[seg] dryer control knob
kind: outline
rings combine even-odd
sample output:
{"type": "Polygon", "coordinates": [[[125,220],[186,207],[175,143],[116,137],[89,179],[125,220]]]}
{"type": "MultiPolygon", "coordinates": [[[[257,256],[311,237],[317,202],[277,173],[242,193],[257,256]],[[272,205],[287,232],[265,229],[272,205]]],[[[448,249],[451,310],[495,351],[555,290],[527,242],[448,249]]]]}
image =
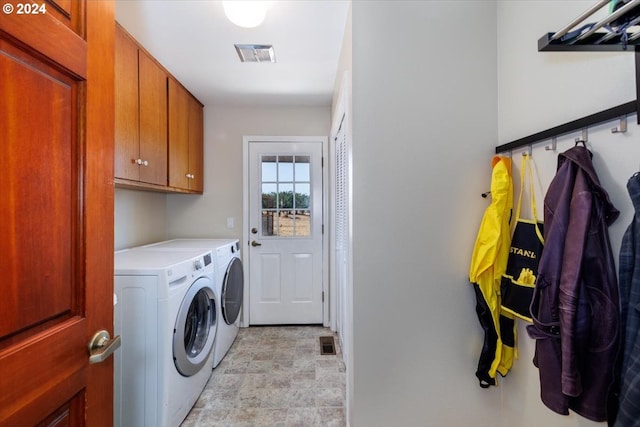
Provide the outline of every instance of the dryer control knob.
{"type": "Polygon", "coordinates": [[[196,259],[194,263],[194,268],[197,270],[199,270],[203,268],[203,267],[202,263],[200,259],[196,259]]]}

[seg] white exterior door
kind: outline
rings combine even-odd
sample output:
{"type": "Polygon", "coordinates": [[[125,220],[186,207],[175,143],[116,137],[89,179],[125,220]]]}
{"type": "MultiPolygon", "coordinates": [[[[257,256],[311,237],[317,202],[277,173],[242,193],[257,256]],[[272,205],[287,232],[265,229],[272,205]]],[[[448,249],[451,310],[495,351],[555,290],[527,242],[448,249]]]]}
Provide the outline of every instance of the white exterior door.
{"type": "Polygon", "coordinates": [[[249,324],[312,324],[323,323],[323,223],[322,142],[253,142],[249,141],[249,233],[249,324]]]}

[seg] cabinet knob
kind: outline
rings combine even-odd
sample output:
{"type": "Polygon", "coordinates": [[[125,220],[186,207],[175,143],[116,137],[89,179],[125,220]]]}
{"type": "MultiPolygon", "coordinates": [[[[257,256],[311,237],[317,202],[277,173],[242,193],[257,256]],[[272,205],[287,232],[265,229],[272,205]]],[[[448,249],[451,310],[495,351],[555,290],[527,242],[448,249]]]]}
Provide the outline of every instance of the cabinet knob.
{"type": "Polygon", "coordinates": [[[134,163],[138,165],[142,165],[143,162],[142,159],[138,158],[139,159],[134,159],[134,163]]]}
{"type": "Polygon", "coordinates": [[[147,162],[146,160],[142,162],[143,166],[146,166],[144,167],[148,166],[148,160],[147,162]]]}

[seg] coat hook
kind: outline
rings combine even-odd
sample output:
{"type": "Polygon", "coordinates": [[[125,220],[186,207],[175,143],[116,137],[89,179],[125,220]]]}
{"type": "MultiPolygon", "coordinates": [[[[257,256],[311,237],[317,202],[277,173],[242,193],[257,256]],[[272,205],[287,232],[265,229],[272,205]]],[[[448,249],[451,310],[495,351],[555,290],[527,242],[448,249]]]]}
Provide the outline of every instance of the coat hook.
{"type": "Polygon", "coordinates": [[[487,198],[491,193],[491,191],[486,191],[488,192],[481,193],[482,198],[487,198]]]}
{"type": "Polygon", "coordinates": [[[611,130],[612,133],[625,133],[627,130],[627,116],[625,115],[618,120],[620,120],[619,125],[620,126],[614,127],[611,130]]]}
{"type": "Polygon", "coordinates": [[[551,145],[549,145],[545,146],[545,150],[548,151],[556,151],[557,147],[557,136],[556,138],[555,136],[551,138],[551,145]]]}
{"type": "Polygon", "coordinates": [[[585,144],[586,147],[586,143],[588,140],[588,129],[586,128],[585,127],[582,131],[582,136],[580,137],[576,137],[575,140],[576,143],[581,142],[585,144]]]}
{"type": "Polygon", "coordinates": [[[521,154],[524,156],[532,156],[532,144],[529,144],[528,149],[521,154]]]}

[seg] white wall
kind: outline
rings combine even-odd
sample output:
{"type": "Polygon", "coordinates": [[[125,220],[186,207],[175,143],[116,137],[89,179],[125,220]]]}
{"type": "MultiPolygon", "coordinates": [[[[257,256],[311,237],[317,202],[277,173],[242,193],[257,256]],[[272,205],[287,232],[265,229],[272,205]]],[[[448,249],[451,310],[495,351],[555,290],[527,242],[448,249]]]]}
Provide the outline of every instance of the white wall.
{"type": "MultiPolygon", "coordinates": [[[[343,38],[336,75],[334,86],[334,94],[332,100],[332,109],[331,107],[332,117],[335,115],[336,106],[343,81],[344,72],[349,73],[349,82],[351,81],[350,74],[353,68],[352,61],[352,7],[350,3],[348,11],[343,38]]],[[[351,98],[349,98],[349,107],[351,104],[351,98]]]]}
{"type": "Polygon", "coordinates": [[[470,256],[486,201],[479,196],[489,188],[491,154],[497,139],[496,26],[496,3],[484,1],[372,2],[353,1],[353,127],[354,389],[353,427],[395,426],[456,426],[499,427],[502,387],[485,390],[479,387],[475,374],[483,334],[475,314],[475,297],[468,279],[470,256]]]}
{"type": "Polygon", "coordinates": [[[158,241],[166,239],[167,220],[166,207],[166,195],[161,193],[115,188],[115,217],[114,221],[115,233],[114,242],[116,250],[158,241]]]}
{"type": "Polygon", "coordinates": [[[248,107],[214,106],[205,108],[205,190],[204,195],[168,194],[117,188],[115,192],[115,248],[120,249],[176,237],[203,237],[240,238],[242,234],[242,135],[295,136],[315,136],[328,135],[330,126],[330,107],[248,107]],[[227,217],[234,217],[234,229],[227,229],[227,217]]]}
{"type": "Polygon", "coordinates": [[[204,194],[200,196],[179,194],[171,194],[167,196],[168,219],[168,238],[194,237],[241,238],[243,225],[242,184],[242,139],[244,135],[279,136],[317,136],[328,135],[330,126],[330,107],[248,107],[226,106],[205,106],[204,194]],[[227,228],[227,217],[233,218],[234,229],[227,228]]]}
{"type": "Polygon", "coordinates": [[[587,52],[537,52],[537,41],[544,33],[557,31],[595,3],[591,0],[583,1],[572,0],[524,1],[502,0],[498,2],[498,54],[499,132],[500,142],[507,142],[635,99],[634,68],[634,57],[633,53],[587,52]]]}
{"type": "MultiPolygon", "coordinates": [[[[610,227],[609,234],[617,266],[619,251],[623,233],[633,218],[633,209],[626,188],[626,182],[638,169],[640,162],[640,130],[636,124],[636,115],[629,117],[629,131],[624,134],[611,134],[611,127],[618,125],[617,121],[590,128],[588,147],[594,153],[593,162],[601,182],[609,194],[613,203],[621,212],[619,219],[610,227]]],[[[518,344],[520,357],[507,378],[503,380],[503,426],[538,427],[542,425],[556,427],[586,427],[606,425],[606,423],[595,423],[574,414],[567,416],[558,415],[546,408],[539,399],[540,394],[538,371],[532,364],[535,347],[534,341],[528,337],[525,328],[526,322],[518,322],[518,344]]],[[[558,138],[557,151],[545,151],[545,145],[549,145],[550,141],[534,146],[533,155],[536,171],[535,187],[537,211],[542,215],[544,193],[555,174],[558,154],[574,146],[574,139],[579,133],[558,138]]],[[[523,150],[516,150],[512,153],[514,164],[514,183],[519,190],[519,172],[523,150]]],[[[522,217],[531,219],[531,211],[527,202],[529,192],[525,191],[522,217]]]]}
{"type": "MultiPolygon", "coordinates": [[[[489,391],[480,389],[474,374],[483,335],[474,312],[474,296],[466,275],[479,221],[488,202],[478,195],[489,188],[490,158],[496,145],[635,99],[632,53],[538,53],[536,40],[547,31],[554,31],[591,5],[593,1],[537,1],[425,2],[353,2],[354,264],[354,399],[351,426],[514,426],[589,427],[596,424],[575,416],[561,417],[540,404],[537,371],[531,364],[533,344],[520,329],[520,357],[510,375],[489,391]]],[[[116,189],[116,249],[172,237],[214,236],[239,238],[242,234],[242,135],[321,135],[329,133],[329,108],[250,108],[208,105],[205,111],[205,195],[172,195],[116,189]],[[226,229],[226,217],[235,218],[235,229],[226,229]]],[[[633,214],[625,187],[627,178],[640,167],[640,135],[633,115],[626,135],[609,133],[615,122],[589,130],[589,143],[600,178],[623,215],[611,228],[612,245],[617,252],[622,234],[633,214]]],[[[557,153],[545,151],[542,144],[533,149],[542,193],[554,175],[556,154],[572,146],[573,134],[560,139],[557,153]]],[[[513,153],[514,162],[520,162],[520,151],[513,153]]]]}
{"type": "MultiPolygon", "coordinates": [[[[352,119],[353,115],[352,107],[352,8],[350,4],[348,12],[334,88],[334,95],[332,101],[332,133],[329,138],[330,154],[330,171],[332,184],[332,190],[335,189],[335,138],[344,115],[343,129],[348,147],[352,146],[352,119]]],[[[343,358],[346,368],[346,414],[347,422],[352,425],[353,389],[354,385],[353,348],[353,300],[352,263],[351,250],[348,251],[346,265],[348,278],[345,289],[338,290],[336,277],[335,256],[336,249],[334,242],[330,242],[330,273],[330,302],[330,312],[332,316],[338,305],[339,291],[344,295],[344,306],[339,308],[342,312],[335,316],[341,316],[342,324],[339,331],[343,358]]],[[[333,208],[330,208],[330,217],[333,222],[333,208]]],[[[348,222],[352,224],[352,217],[348,214],[348,222]]],[[[335,200],[332,194],[330,203],[334,204],[335,200]]],[[[351,148],[347,148],[347,152],[351,153],[351,148]]],[[[330,238],[335,239],[335,232],[330,238]]],[[[350,242],[346,244],[351,248],[350,242]]]]}
{"type": "MultiPolygon", "coordinates": [[[[594,3],[591,1],[498,1],[498,63],[499,145],[566,122],[622,104],[635,98],[634,67],[634,53],[553,53],[537,52],[535,41],[546,32],[555,32],[594,3]]],[[[625,134],[612,134],[609,129],[618,125],[617,121],[590,128],[588,146],[594,153],[593,162],[600,179],[615,205],[623,214],[610,228],[610,237],[617,261],[622,235],[633,215],[633,209],[626,190],[626,183],[629,177],[638,170],[640,159],[639,131],[634,114],[629,119],[629,131],[625,134]]],[[[534,342],[527,337],[523,323],[519,323],[519,343],[520,359],[504,383],[503,425],[530,427],[544,425],[557,427],[592,426],[605,424],[591,422],[574,414],[564,417],[551,412],[540,402],[538,372],[532,364],[534,342]]],[[[574,139],[580,132],[559,137],[557,152],[544,150],[550,140],[534,146],[533,155],[537,172],[537,211],[542,214],[543,195],[554,176],[557,162],[557,154],[575,145],[574,139]]],[[[513,151],[515,185],[519,185],[519,174],[522,150],[513,151]]],[[[530,209],[526,207],[523,215],[530,217],[530,209]]]]}

